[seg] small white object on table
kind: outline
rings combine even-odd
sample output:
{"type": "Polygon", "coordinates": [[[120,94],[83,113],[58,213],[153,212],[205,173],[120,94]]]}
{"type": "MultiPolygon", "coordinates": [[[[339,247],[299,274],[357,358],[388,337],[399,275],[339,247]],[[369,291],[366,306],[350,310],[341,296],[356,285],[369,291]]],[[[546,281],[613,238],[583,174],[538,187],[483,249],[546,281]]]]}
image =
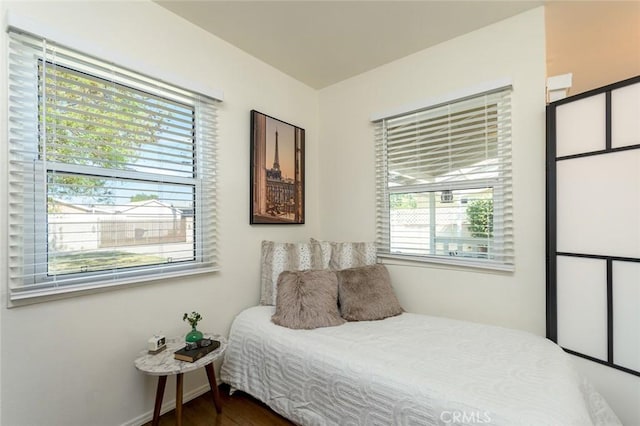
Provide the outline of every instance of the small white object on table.
{"type": "Polygon", "coordinates": [[[134,364],[139,371],[149,375],[159,376],[152,424],[156,426],[158,424],[167,376],[176,374],[176,425],[181,426],[183,389],[183,374],[204,367],[212,391],[214,404],[218,413],[222,411],[220,398],[213,366],[213,362],[223,355],[227,345],[226,339],[219,335],[205,333],[204,338],[220,341],[220,347],[194,362],[179,361],[174,358],[174,352],[183,348],[186,344],[183,336],[166,339],[166,349],[156,354],[150,354],[147,350],[141,351],[134,364]]]}

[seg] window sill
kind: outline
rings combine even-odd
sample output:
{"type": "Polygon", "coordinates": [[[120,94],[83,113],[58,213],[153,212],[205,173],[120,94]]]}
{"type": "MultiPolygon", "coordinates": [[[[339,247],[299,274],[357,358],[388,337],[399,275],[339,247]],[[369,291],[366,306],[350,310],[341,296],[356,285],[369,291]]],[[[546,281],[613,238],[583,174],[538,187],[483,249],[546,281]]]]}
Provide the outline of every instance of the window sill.
{"type": "Polygon", "coordinates": [[[428,256],[416,256],[393,254],[382,254],[378,253],[377,257],[383,264],[407,266],[431,268],[438,268],[454,270],[478,270],[481,272],[511,273],[515,271],[515,265],[510,265],[492,261],[482,260],[472,260],[456,258],[447,258],[428,256]]]}
{"type": "Polygon", "coordinates": [[[206,268],[155,275],[132,277],[127,279],[115,281],[103,281],[98,283],[78,285],[70,285],[58,287],[50,287],[37,289],[9,290],[9,294],[7,298],[7,307],[12,308],[57,300],[98,293],[110,290],[126,288],[131,286],[148,284],[168,279],[215,272],[219,271],[219,267],[209,267],[206,268]]]}

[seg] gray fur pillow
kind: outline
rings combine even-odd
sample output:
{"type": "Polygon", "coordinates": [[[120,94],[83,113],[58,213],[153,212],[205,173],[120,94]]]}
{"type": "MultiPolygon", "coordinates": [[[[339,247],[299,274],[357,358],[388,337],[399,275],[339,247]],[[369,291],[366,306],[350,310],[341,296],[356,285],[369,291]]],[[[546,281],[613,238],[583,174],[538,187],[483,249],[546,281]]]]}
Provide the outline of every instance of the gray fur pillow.
{"type": "Polygon", "coordinates": [[[281,272],[291,270],[297,271],[315,269],[327,269],[329,260],[325,259],[319,243],[286,243],[270,241],[263,241],[261,249],[261,294],[260,305],[276,305],[277,284],[279,276],[281,272]]]}
{"type": "Polygon", "coordinates": [[[327,270],[309,270],[307,271],[284,271],[279,275],[276,302],[276,310],[271,320],[276,324],[293,329],[311,329],[321,327],[342,325],[345,321],[340,315],[337,304],[338,290],[337,278],[335,272],[327,270]]]}
{"type": "Polygon", "coordinates": [[[338,278],[339,298],[341,316],[348,321],[358,321],[377,320],[401,314],[403,310],[398,301],[392,288],[389,273],[383,264],[372,265],[335,271],[338,278]]]}

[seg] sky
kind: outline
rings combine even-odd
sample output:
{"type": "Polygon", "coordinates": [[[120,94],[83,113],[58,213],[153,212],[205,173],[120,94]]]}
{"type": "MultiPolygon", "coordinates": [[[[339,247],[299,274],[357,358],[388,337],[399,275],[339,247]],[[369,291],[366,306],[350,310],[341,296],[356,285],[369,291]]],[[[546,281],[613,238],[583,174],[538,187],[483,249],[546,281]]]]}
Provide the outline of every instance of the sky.
{"type": "Polygon", "coordinates": [[[283,178],[295,179],[295,154],[294,150],[295,146],[294,126],[277,120],[267,116],[266,123],[266,162],[265,166],[268,170],[273,167],[275,146],[275,133],[277,129],[278,135],[279,162],[283,178]]]}

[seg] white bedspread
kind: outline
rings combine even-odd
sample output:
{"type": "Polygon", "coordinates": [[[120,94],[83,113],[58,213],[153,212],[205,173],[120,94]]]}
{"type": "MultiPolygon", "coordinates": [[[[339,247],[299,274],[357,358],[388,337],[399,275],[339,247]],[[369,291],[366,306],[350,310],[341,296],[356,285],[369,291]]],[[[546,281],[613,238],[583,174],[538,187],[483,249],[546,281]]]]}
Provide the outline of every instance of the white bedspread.
{"type": "Polygon", "coordinates": [[[222,381],[259,399],[284,416],[301,425],[514,425],[576,426],[620,424],[602,397],[576,374],[569,357],[558,346],[543,338],[521,331],[408,313],[380,321],[346,323],[342,326],[307,330],[293,330],[275,325],[270,320],[274,307],[260,306],[247,309],[236,318],[232,327],[221,375],[222,381]]]}

